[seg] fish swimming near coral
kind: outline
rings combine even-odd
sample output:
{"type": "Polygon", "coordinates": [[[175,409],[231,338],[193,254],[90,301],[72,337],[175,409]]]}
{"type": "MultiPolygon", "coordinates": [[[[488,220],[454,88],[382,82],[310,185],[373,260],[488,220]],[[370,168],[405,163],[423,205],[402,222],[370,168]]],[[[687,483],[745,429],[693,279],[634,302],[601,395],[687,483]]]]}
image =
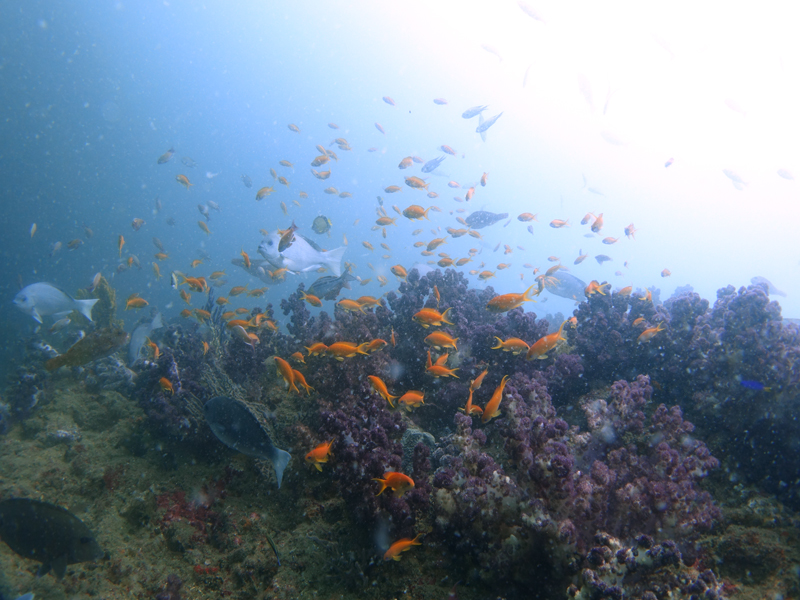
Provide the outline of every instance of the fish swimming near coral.
{"type": "Polygon", "coordinates": [[[34,318],[37,322],[42,323],[42,317],[53,316],[57,320],[68,315],[73,311],[78,311],[91,321],[91,311],[98,299],[77,300],[51,284],[42,282],[29,285],[20,291],[15,297],[13,302],[20,310],[34,318]]]}
{"type": "Polygon", "coordinates": [[[759,284],[767,286],[769,295],[776,295],[786,297],[787,295],[786,293],[776,288],[772,283],[772,282],[765,278],[760,276],[756,276],[751,279],[751,283],[755,285],[759,284]]]}
{"type": "Polygon", "coordinates": [[[205,418],[216,437],[225,445],[245,455],[271,462],[275,471],[278,488],[280,488],[284,471],[291,457],[289,453],[274,446],[269,435],[250,408],[244,403],[227,397],[220,396],[210,399],[204,406],[205,418]]]}
{"type": "Polygon", "coordinates": [[[544,279],[545,288],[551,293],[564,298],[581,301],[585,298],[586,283],[574,276],[563,271],[559,271],[554,274],[544,279]]]}
{"type": "Polygon", "coordinates": [[[0,537],[13,551],[22,556],[42,563],[37,574],[40,577],[52,570],[57,580],[63,578],[68,565],[97,560],[104,554],[90,529],[72,513],[62,507],[45,502],[24,498],[12,498],[0,502],[0,537]]]}
{"type": "Polygon", "coordinates": [[[279,233],[275,232],[265,238],[259,246],[258,251],[270,264],[277,268],[286,268],[294,273],[311,271],[323,267],[330,269],[336,277],[342,274],[342,260],[346,247],[344,246],[328,251],[324,251],[317,244],[301,235],[295,234],[293,243],[282,251],[278,251],[281,237],[279,233]]]}
{"type": "Polygon", "coordinates": [[[474,229],[480,229],[491,225],[508,217],[508,213],[497,214],[486,211],[476,211],[469,215],[465,220],[468,226],[474,229]]]}
{"type": "Polygon", "coordinates": [[[131,339],[128,353],[129,365],[133,365],[140,357],[146,339],[150,336],[152,331],[162,327],[162,321],[161,314],[157,313],[151,321],[142,323],[136,326],[131,335],[131,339]]]}
{"type": "Polygon", "coordinates": [[[111,327],[100,329],[90,333],[78,341],[64,353],[48,360],[44,365],[47,370],[52,371],[63,366],[71,367],[83,365],[111,354],[123,345],[128,340],[128,335],[124,330],[111,327]]]}
{"type": "Polygon", "coordinates": [[[331,300],[335,300],[343,288],[351,289],[349,282],[357,279],[350,274],[349,269],[344,271],[339,277],[327,276],[322,277],[313,282],[307,293],[320,299],[331,300]]]}

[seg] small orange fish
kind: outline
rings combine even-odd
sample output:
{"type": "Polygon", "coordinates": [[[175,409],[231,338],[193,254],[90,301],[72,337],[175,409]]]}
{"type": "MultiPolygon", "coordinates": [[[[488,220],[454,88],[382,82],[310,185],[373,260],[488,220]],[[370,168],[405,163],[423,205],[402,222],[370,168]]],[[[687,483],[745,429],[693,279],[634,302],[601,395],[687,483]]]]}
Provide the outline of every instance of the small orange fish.
{"type": "Polygon", "coordinates": [[[393,400],[397,399],[399,396],[389,394],[386,384],[379,377],[370,375],[368,378],[370,382],[373,389],[390,404],[391,407],[394,408],[393,400]]]}
{"type": "Polygon", "coordinates": [[[400,279],[405,280],[407,277],[407,270],[400,265],[396,265],[392,267],[391,266],[390,270],[394,275],[400,279]]]}
{"type": "Polygon", "coordinates": [[[453,156],[456,156],[457,152],[452,147],[445,145],[443,145],[439,147],[442,151],[453,156]]]}
{"type": "Polygon", "coordinates": [[[564,326],[567,321],[564,321],[557,332],[544,336],[531,345],[526,355],[526,360],[531,360],[535,358],[540,359],[546,359],[549,351],[556,347],[559,342],[567,339],[563,337],[563,330],[564,326]]]}
{"type": "Polygon", "coordinates": [[[385,340],[378,338],[371,340],[365,347],[364,345],[364,350],[369,353],[373,353],[381,350],[388,344],[385,340]]]}
{"type": "Polygon", "coordinates": [[[350,358],[358,354],[369,355],[365,350],[369,343],[358,345],[346,342],[337,342],[327,347],[326,353],[331,356],[340,361],[344,360],[344,358],[350,358]]]}
{"type": "Polygon", "coordinates": [[[429,374],[438,378],[451,376],[457,378],[459,377],[454,372],[460,369],[457,368],[453,369],[449,369],[443,364],[446,362],[448,355],[444,354],[437,360],[435,364],[432,363],[431,358],[430,351],[427,352],[427,364],[426,369],[429,374]]]}
{"type": "Polygon", "coordinates": [[[634,320],[632,324],[633,326],[637,326],[644,322],[646,318],[642,317],[638,317],[638,318],[634,320]]]}
{"type": "Polygon", "coordinates": [[[332,439],[331,441],[320,444],[308,453],[306,454],[305,459],[307,463],[313,465],[318,471],[322,471],[322,464],[328,462],[328,458],[333,455],[331,448],[334,441],[332,439]]]}
{"type": "Polygon", "coordinates": [[[211,313],[202,309],[194,309],[193,313],[199,322],[203,323],[211,317],[211,313]]]}
{"type": "Polygon", "coordinates": [[[521,214],[517,217],[519,221],[524,222],[525,222],[533,220],[537,220],[536,217],[538,215],[526,212],[521,214]]]}
{"type": "Polygon", "coordinates": [[[299,391],[295,384],[295,380],[292,368],[287,361],[277,356],[273,356],[279,372],[285,381],[289,390],[297,392],[299,395],[299,391]]]}
{"type": "Polygon", "coordinates": [[[398,401],[409,413],[414,408],[418,407],[424,404],[424,392],[414,390],[410,390],[400,397],[398,401]]]}
{"type": "Polygon", "coordinates": [[[160,389],[165,393],[174,394],[174,388],[170,380],[163,376],[159,381],[160,389]]]}
{"type": "Polygon", "coordinates": [[[275,191],[273,187],[262,187],[262,188],[258,190],[256,196],[256,200],[259,201],[266,197],[275,191]]]}
{"type": "Polygon", "coordinates": [[[512,337],[504,341],[500,337],[494,336],[498,343],[499,344],[491,348],[494,349],[502,349],[503,351],[510,352],[514,355],[517,355],[523,352],[527,352],[530,347],[527,343],[520,339],[512,337]]]}
{"type": "Polygon", "coordinates": [[[385,131],[383,127],[377,122],[375,122],[375,126],[378,131],[385,135],[385,131]]]}
{"type": "Polygon", "coordinates": [[[418,534],[413,539],[405,538],[399,540],[393,543],[386,552],[383,557],[385,561],[392,560],[399,561],[401,557],[400,554],[405,551],[409,550],[413,546],[418,546],[422,544],[417,541],[422,534],[418,534]]]}
{"type": "Polygon", "coordinates": [[[188,191],[189,187],[195,185],[191,183],[185,175],[180,174],[176,176],[176,181],[177,181],[182,185],[184,186],[187,191],[188,191]]]}
{"type": "Polygon", "coordinates": [[[390,341],[393,347],[397,347],[396,346],[397,343],[396,336],[394,329],[392,328],[391,332],[390,341]]]}
{"type": "Polygon", "coordinates": [[[248,269],[252,268],[251,267],[251,263],[249,255],[241,248],[240,253],[243,259],[245,268],[248,269]]]}
{"type": "Polygon", "coordinates": [[[121,253],[122,249],[125,244],[124,236],[120,235],[119,235],[118,239],[118,243],[119,257],[121,257],[121,253]]]}
{"type": "Polygon", "coordinates": [[[234,297],[246,292],[247,290],[247,286],[236,286],[230,289],[229,296],[234,296],[234,297]]]}
{"type": "Polygon", "coordinates": [[[391,488],[393,490],[395,497],[402,497],[404,493],[414,489],[415,485],[413,479],[403,473],[390,471],[384,474],[384,479],[375,478],[371,479],[380,483],[381,485],[380,489],[376,495],[381,495],[387,488],[391,488]]]}
{"type": "Polygon", "coordinates": [[[324,344],[319,342],[313,344],[309,347],[305,347],[308,353],[308,356],[321,356],[322,354],[327,352],[328,347],[324,344]]]}
{"type": "Polygon", "coordinates": [[[429,242],[426,248],[428,251],[432,251],[439,247],[440,246],[446,243],[446,238],[435,238],[429,242]]]}
{"type": "Polygon", "coordinates": [[[149,347],[152,351],[154,360],[158,360],[160,354],[160,350],[158,346],[148,338],[144,338],[146,339],[145,345],[149,347]]]}
{"type": "Polygon", "coordinates": [[[606,295],[602,288],[611,285],[606,283],[600,284],[595,280],[592,280],[589,284],[585,289],[585,294],[587,297],[592,295],[598,293],[602,295],[606,295]]]}
{"type": "Polygon", "coordinates": [[[415,189],[421,189],[426,190],[428,189],[428,185],[425,181],[418,177],[414,176],[405,177],[405,181],[406,185],[415,189]]]}
{"type": "Polygon", "coordinates": [[[404,157],[406,158],[402,159],[398,166],[399,169],[405,169],[409,167],[413,164],[413,160],[412,157],[404,157]]]}
{"type": "Polygon", "coordinates": [[[458,338],[454,338],[443,332],[437,331],[430,334],[424,339],[425,343],[438,349],[445,348],[452,348],[457,350],[457,342],[458,338]]]}
{"type": "Polygon", "coordinates": [[[476,405],[473,405],[472,401],[474,392],[474,390],[471,385],[469,395],[466,405],[463,409],[459,408],[459,411],[463,411],[466,415],[470,416],[474,414],[482,415],[483,409],[476,405]]]}
{"type": "Polygon", "coordinates": [[[209,342],[204,341],[202,342],[203,350],[203,355],[205,356],[207,353],[210,347],[208,343],[209,342]]]}
{"type": "Polygon", "coordinates": [[[290,182],[284,177],[283,176],[279,176],[278,178],[278,182],[288,187],[290,186],[290,182]]]}
{"type": "Polygon", "coordinates": [[[569,225],[569,220],[562,220],[556,219],[552,221],[551,220],[550,226],[554,228],[559,228],[568,227],[569,225]]]}
{"type": "Polygon", "coordinates": [[[532,293],[536,286],[532,285],[523,293],[511,293],[496,296],[489,301],[486,306],[488,311],[498,313],[509,311],[520,306],[525,302],[533,301],[533,296],[538,295],[539,291],[532,293]]]}
{"type": "Polygon", "coordinates": [[[299,127],[294,124],[289,124],[287,127],[292,131],[298,133],[300,133],[300,131],[299,127]]]}
{"type": "Polygon", "coordinates": [[[484,281],[489,279],[493,277],[495,277],[495,272],[485,271],[483,271],[478,274],[479,279],[480,279],[484,281]]]}
{"type": "Polygon", "coordinates": [[[630,296],[632,292],[632,286],[628,286],[621,289],[617,292],[618,295],[625,296],[630,296]]]}
{"type": "Polygon", "coordinates": [[[279,163],[282,166],[284,166],[289,168],[293,168],[294,166],[292,163],[286,160],[280,160],[279,163]]]}
{"type": "Polygon", "coordinates": [[[482,418],[482,422],[485,423],[500,415],[499,408],[502,398],[505,385],[509,376],[505,375],[501,381],[500,385],[497,387],[490,400],[486,405],[483,411],[482,418]]]}
{"type": "Polygon", "coordinates": [[[337,304],[342,310],[349,312],[360,312],[366,314],[363,306],[357,302],[353,300],[349,299],[343,299],[337,302],[337,304]]]}
{"type": "Polygon", "coordinates": [[[447,315],[452,308],[452,306],[441,313],[437,310],[428,308],[424,308],[417,312],[412,318],[413,320],[417,322],[425,328],[432,326],[442,326],[444,322],[445,324],[455,325],[447,319],[447,315]]]}
{"type": "Polygon", "coordinates": [[[647,290],[644,297],[639,298],[639,300],[652,302],[652,294],[650,290],[647,290]]]}
{"type": "Polygon", "coordinates": [[[363,241],[362,244],[364,247],[371,251],[374,251],[374,248],[369,241],[363,241]]]}
{"type": "Polygon", "coordinates": [[[211,233],[208,227],[204,221],[198,221],[197,223],[201,230],[203,230],[207,235],[211,235],[211,233]]]}
{"type": "Polygon", "coordinates": [[[125,310],[134,309],[139,309],[144,307],[150,304],[146,300],[135,295],[129,297],[126,302],[126,306],[125,310]]]}
{"type": "Polygon", "coordinates": [[[396,218],[393,218],[386,216],[382,217],[381,217],[376,220],[376,224],[380,226],[395,225],[396,227],[396,218]]]}
{"type": "Polygon", "coordinates": [[[191,264],[191,268],[195,268],[201,264],[202,264],[203,261],[200,259],[196,259],[192,261],[191,260],[190,266],[191,264]]]}
{"type": "Polygon", "coordinates": [[[322,301],[316,296],[307,294],[303,291],[301,291],[301,299],[304,300],[313,306],[318,307],[322,307],[322,301]]]}
{"type": "Polygon", "coordinates": [[[184,309],[180,312],[180,316],[184,318],[188,318],[192,316],[192,312],[188,309],[184,309]]]}
{"type": "Polygon", "coordinates": [[[308,396],[315,389],[307,383],[303,374],[297,370],[293,369],[293,375],[296,383],[302,386],[305,390],[308,396]]]}
{"type": "Polygon", "coordinates": [[[669,269],[663,269],[661,273],[662,278],[667,277],[671,275],[671,271],[670,273],[669,269]]]}
{"type": "Polygon", "coordinates": [[[484,379],[488,372],[488,368],[487,368],[473,380],[470,385],[470,390],[472,391],[476,390],[480,388],[484,379]]]}
{"type": "Polygon", "coordinates": [[[619,241],[619,238],[607,237],[602,240],[602,243],[609,245],[611,245],[619,241]]]}
{"type": "Polygon", "coordinates": [[[653,327],[645,329],[639,336],[637,341],[640,343],[646,342],[653,338],[657,333],[664,330],[663,323],[660,323],[657,327],[653,327]]]}

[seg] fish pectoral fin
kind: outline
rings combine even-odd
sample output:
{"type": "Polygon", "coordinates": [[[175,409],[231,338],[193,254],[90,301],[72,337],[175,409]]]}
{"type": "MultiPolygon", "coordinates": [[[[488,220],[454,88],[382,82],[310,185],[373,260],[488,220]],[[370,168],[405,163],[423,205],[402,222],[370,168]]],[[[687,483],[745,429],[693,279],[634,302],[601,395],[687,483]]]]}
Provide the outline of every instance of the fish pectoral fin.
{"type": "Polygon", "coordinates": [[[273,447],[269,457],[273,465],[275,471],[278,487],[280,488],[284,471],[292,456],[286,451],[273,447]]]}
{"type": "Polygon", "coordinates": [[[41,317],[36,309],[33,309],[31,315],[38,323],[42,324],[43,322],[41,318],[41,317]]]}
{"type": "MultiPolygon", "coordinates": [[[[68,563],[68,558],[66,554],[63,554],[47,565],[48,571],[52,567],[54,574],[59,581],[64,577],[68,563]]],[[[42,568],[44,568],[46,564],[42,564],[42,568]]]]}
{"type": "Polygon", "coordinates": [[[546,359],[548,358],[547,354],[542,354],[537,357],[537,359],[542,360],[546,359]]]}

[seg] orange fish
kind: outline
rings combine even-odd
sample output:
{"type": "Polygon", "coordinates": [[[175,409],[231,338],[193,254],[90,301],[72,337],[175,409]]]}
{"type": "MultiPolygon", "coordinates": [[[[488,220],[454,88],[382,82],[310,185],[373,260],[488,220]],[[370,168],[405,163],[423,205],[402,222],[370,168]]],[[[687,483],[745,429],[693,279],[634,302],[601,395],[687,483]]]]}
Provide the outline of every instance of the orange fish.
{"type": "Polygon", "coordinates": [[[435,238],[429,242],[426,248],[428,251],[432,251],[439,247],[441,245],[446,243],[446,238],[435,238]]]}
{"type": "Polygon", "coordinates": [[[188,318],[192,316],[192,312],[188,309],[184,309],[180,312],[180,316],[184,318],[188,318]]]}
{"type": "Polygon", "coordinates": [[[484,172],[481,177],[480,182],[481,186],[484,187],[486,186],[488,177],[488,173],[484,172]]]}
{"type": "Polygon", "coordinates": [[[306,301],[313,306],[318,307],[322,307],[322,301],[316,296],[307,294],[303,291],[301,291],[301,299],[306,301]]]}
{"type": "Polygon", "coordinates": [[[187,191],[188,191],[189,187],[195,185],[191,183],[190,183],[188,179],[185,175],[180,174],[176,176],[176,180],[182,185],[184,186],[187,191]]]}
{"type": "Polygon", "coordinates": [[[390,270],[397,278],[405,280],[407,277],[407,270],[400,265],[396,265],[392,267],[391,266],[390,270]]]}
{"type": "Polygon", "coordinates": [[[306,463],[313,465],[318,471],[322,471],[322,464],[328,462],[329,456],[332,456],[332,452],[331,447],[333,443],[333,440],[318,445],[305,456],[306,463]]]}
{"type": "Polygon", "coordinates": [[[473,414],[482,414],[483,409],[476,405],[473,405],[472,400],[474,391],[472,387],[470,387],[469,396],[466,404],[463,409],[459,408],[459,410],[464,412],[466,415],[470,416],[473,414]]]}
{"type": "Polygon", "coordinates": [[[517,217],[519,221],[524,222],[525,222],[533,220],[537,220],[536,218],[536,214],[526,212],[521,214],[517,217]]]}
{"type": "Polygon", "coordinates": [[[632,324],[633,326],[637,326],[641,324],[641,323],[645,321],[645,318],[643,317],[638,317],[638,318],[634,320],[632,324]]]}
{"type": "Polygon", "coordinates": [[[502,398],[505,385],[509,375],[505,375],[501,381],[500,385],[497,387],[490,400],[486,405],[483,411],[482,418],[482,422],[485,423],[500,415],[499,406],[502,398]]]}
{"type": "Polygon", "coordinates": [[[397,343],[395,331],[394,331],[392,327],[390,341],[393,347],[396,347],[396,343],[397,343]]]}
{"type": "Polygon", "coordinates": [[[400,396],[391,395],[388,391],[386,384],[379,377],[370,375],[368,378],[374,390],[389,403],[392,408],[394,408],[393,400],[400,396]]]}
{"type": "Polygon", "coordinates": [[[671,275],[671,272],[668,270],[670,269],[663,269],[661,273],[662,278],[665,277],[667,277],[671,275]]]}
{"type": "Polygon", "coordinates": [[[446,145],[443,145],[439,147],[442,151],[453,156],[456,156],[457,152],[451,147],[446,145]]]}
{"type": "Polygon", "coordinates": [[[211,235],[211,233],[208,227],[204,221],[197,221],[198,225],[207,235],[211,235]]]}
{"type": "Polygon", "coordinates": [[[315,343],[309,347],[305,347],[308,352],[308,356],[319,356],[326,352],[328,348],[325,344],[321,343],[315,343]]]}
{"type": "Polygon", "coordinates": [[[355,301],[362,306],[368,307],[375,306],[380,306],[380,301],[372,296],[361,296],[355,301]]]}
{"type": "Polygon", "coordinates": [[[425,181],[418,177],[414,176],[405,177],[405,181],[406,185],[415,189],[421,189],[428,190],[428,185],[425,181]]]}
{"type": "Polygon", "coordinates": [[[437,304],[437,308],[439,306],[441,297],[440,298],[440,293],[437,285],[434,285],[433,291],[436,299],[437,304]]]}
{"type": "Polygon", "coordinates": [[[587,297],[592,295],[598,293],[602,295],[606,295],[602,288],[611,285],[606,283],[600,284],[595,280],[592,280],[588,285],[585,290],[585,294],[587,297]]]}
{"type": "Polygon", "coordinates": [[[592,224],[591,227],[591,231],[595,233],[597,233],[602,229],[603,225],[603,213],[600,213],[592,224]]]}
{"type": "Polygon", "coordinates": [[[388,344],[384,339],[376,338],[369,342],[365,348],[366,352],[373,353],[381,350],[388,344]]]}
{"type": "Polygon", "coordinates": [[[288,388],[298,393],[299,395],[299,391],[295,384],[294,372],[288,362],[277,356],[273,356],[274,359],[280,374],[286,382],[288,388]]]}
{"type": "Polygon", "coordinates": [[[293,369],[292,371],[295,382],[303,387],[308,395],[310,395],[311,391],[314,391],[314,388],[307,383],[303,374],[297,370],[293,369]]]}
{"type": "Polygon", "coordinates": [[[632,286],[628,286],[619,290],[617,293],[622,296],[630,296],[632,292],[632,286]]]}
{"type": "Polygon", "coordinates": [[[365,349],[368,344],[366,343],[359,345],[352,344],[347,342],[337,342],[328,346],[326,352],[328,355],[332,356],[337,360],[341,361],[345,358],[350,358],[358,354],[368,355],[365,349]]]}
{"type": "Polygon", "coordinates": [[[470,385],[470,390],[474,391],[480,388],[484,379],[488,372],[488,368],[487,368],[473,380],[470,385]]]}
{"type": "Polygon", "coordinates": [[[262,188],[258,190],[256,196],[256,200],[259,201],[266,197],[275,191],[273,187],[262,187],[262,188]]]}
{"type": "Polygon", "coordinates": [[[125,310],[134,309],[139,309],[144,307],[150,304],[146,300],[135,295],[129,297],[126,302],[126,306],[125,310]]]}
{"type": "Polygon", "coordinates": [[[510,352],[515,355],[528,351],[530,347],[527,343],[520,339],[512,337],[504,341],[495,335],[495,338],[499,343],[491,349],[502,349],[503,351],[510,352]]]}
{"type": "Polygon", "coordinates": [[[663,323],[660,323],[657,327],[653,327],[645,329],[639,336],[637,341],[640,343],[646,342],[653,338],[657,333],[664,330],[663,323]]]}
{"type": "Polygon", "coordinates": [[[166,377],[162,377],[159,381],[160,389],[165,393],[174,394],[174,388],[171,382],[166,377]]]}
{"type": "Polygon", "coordinates": [[[124,236],[120,235],[119,235],[118,239],[118,243],[119,257],[121,257],[121,253],[122,249],[125,244],[124,236]]]}
{"type": "Polygon", "coordinates": [[[509,311],[522,305],[524,302],[533,301],[533,295],[538,295],[538,291],[532,294],[532,292],[536,286],[532,285],[523,293],[510,293],[496,296],[489,301],[486,306],[488,311],[498,313],[509,311]]]}
{"type": "Polygon", "coordinates": [[[373,478],[373,481],[378,481],[381,485],[380,489],[377,494],[379,497],[387,488],[387,487],[393,490],[395,497],[402,497],[404,493],[414,489],[415,485],[413,479],[403,473],[390,471],[384,474],[384,479],[373,478]]]}
{"type": "Polygon", "coordinates": [[[146,339],[145,345],[149,347],[152,351],[153,353],[153,359],[157,361],[160,355],[160,350],[158,346],[148,338],[146,336],[145,340],[146,339]]]}
{"type": "Polygon", "coordinates": [[[428,335],[424,340],[424,342],[436,348],[452,348],[457,350],[457,342],[458,338],[453,338],[449,335],[443,332],[436,331],[428,335]]]}
{"type": "Polygon", "coordinates": [[[418,407],[424,403],[424,392],[414,390],[410,390],[400,397],[398,401],[401,404],[410,412],[414,408],[418,407]]]}
{"type": "Polygon", "coordinates": [[[395,225],[396,225],[396,218],[393,218],[386,216],[382,217],[381,217],[376,220],[376,224],[380,226],[395,225]]]}
{"type": "Polygon", "coordinates": [[[407,157],[403,159],[402,159],[398,166],[399,169],[405,169],[409,167],[413,164],[413,160],[412,157],[407,157]]]}
{"type": "Polygon", "coordinates": [[[289,357],[297,362],[299,362],[305,364],[305,359],[301,352],[297,351],[299,352],[295,352],[289,357]]]}
{"type": "Polygon", "coordinates": [[[444,366],[448,355],[446,354],[439,358],[435,364],[432,363],[431,358],[430,351],[427,352],[427,364],[426,369],[428,373],[437,378],[451,376],[457,378],[459,377],[454,373],[459,369],[449,369],[444,366]]]}
{"type": "Polygon", "coordinates": [[[234,297],[246,292],[247,290],[247,286],[236,286],[230,289],[229,296],[234,296],[234,297]]]}
{"type": "Polygon", "coordinates": [[[639,298],[639,300],[652,302],[652,294],[650,290],[647,290],[644,297],[639,298]]]}
{"type": "Polygon", "coordinates": [[[294,124],[289,124],[287,127],[292,131],[297,133],[301,132],[300,131],[299,127],[294,124]]]}
{"type": "Polygon", "coordinates": [[[288,187],[290,186],[290,182],[284,177],[283,176],[279,176],[278,178],[278,182],[288,187]]]}
{"type": "Polygon", "coordinates": [[[602,243],[609,245],[611,245],[619,241],[619,238],[607,237],[602,240],[602,243]]]}
{"type": "Polygon", "coordinates": [[[392,560],[399,561],[401,557],[400,554],[405,551],[409,550],[413,546],[417,546],[422,544],[416,540],[423,534],[418,534],[413,539],[405,538],[398,540],[391,545],[384,555],[384,560],[392,560]]]}
{"type": "Polygon", "coordinates": [[[251,262],[248,254],[241,248],[240,253],[243,259],[246,270],[251,268],[251,262]]]}
{"type": "Polygon", "coordinates": [[[366,314],[364,309],[362,305],[355,301],[350,299],[343,299],[336,303],[340,308],[348,312],[355,312],[357,311],[366,314]]]}
{"type": "Polygon", "coordinates": [[[428,308],[424,308],[416,313],[412,318],[413,320],[417,322],[425,328],[427,328],[432,325],[435,326],[442,326],[443,323],[453,325],[455,324],[447,319],[447,315],[452,308],[452,306],[441,313],[437,310],[428,308]]]}
{"type": "Polygon", "coordinates": [[[559,228],[568,227],[569,225],[569,220],[562,220],[556,219],[552,221],[551,220],[550,226],[554,228],[559,228]]]}
{"type": "Polygon", "coordinates": [[[489,279],[493,277],[495,277],[495,272],[485,271],[483,271],[478,274],[479,279],[480,279],[484,281],[489,279]]]}
{"type": "Polygon", "coordinates": [[[385,131],[383,127],[377,122],[375,124],[376,129],[378,129],[381,133],[385,135],[385,131]]]}
{"type": "Polygon", "coordinates": [[[320,166],[329,162],[330,158],[325,154],[317,156],[312,162],[311,165],[312,167],[316,167],[320,166]]]}
{"type": "Polygon", "coordinates": [[[204,341],[202,342],[203,350],[203,355],[205,356],[207,353],[210,347],[208,343],[209,342],[204,341]]]}
{"type": "Polygon", "coordinates": [[[635,228],[633,223],[630,224],[630,225],[624,228],[624,232],[629,239],[635,239],[635,235],[634,235],[637,230],[636,228],[635,228]]]}
{"type": "Polygon", "coordinates": [[[547,353],[554,348],[561,341],[567,339],[562,336],[564,326],[567,321],[564,321],[557,332],[544,336],[531,345],[526,355],[526,360],[531,360],[535,358],[542,359],[547,359],[547,353]]]}

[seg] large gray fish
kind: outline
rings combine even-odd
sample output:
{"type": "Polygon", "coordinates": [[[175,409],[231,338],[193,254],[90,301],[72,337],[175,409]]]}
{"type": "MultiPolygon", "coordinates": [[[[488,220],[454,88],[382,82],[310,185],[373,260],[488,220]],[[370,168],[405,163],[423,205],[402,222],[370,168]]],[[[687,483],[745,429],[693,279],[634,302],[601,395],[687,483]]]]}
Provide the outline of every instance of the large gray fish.
{"type": "Polygon", "coordinates": [[[352,276],[348,270],[345,270],[340,277],[326,276],[321,277],[312,283],[307,293],[326,300],[335,300],[343,288],[351,289],[349,283],[350,281],[354,281],[356,278],[352,276]]]}
{"type": "Polygon", "coordinates": [[[251,457],[270,461],[275,469],[278,487],[280,488],[284,471],[291,457],[289,453],[274,446],[267,432],[247,405],[239,401],[227,397],[220,396],[210,399],[204,406],[204,412],[206,420],[217,438],[224,444],[237,451],[251,457]]]}
{"type": "Polygon", "coordinates": [[[462,118],[467,119],[473,118],[474,116],[478,115],[482,112],[488,108],[488,105],[478,105],[468,109],[462,114],[462,118]]]}
{"type": "Polygon", "coordinates": [[[321,267],[328,267],[336,277],[342,274],[342,260],[346,247],[343,246],[329,251],[323,251],[317,244],[301,235],[295,234],[293,243],[283,250],[279,251],[281,237],[278,232],[274,232],[263,240],[259,246],[258,251],[266,260],[276,268],[285,268],[295,273],[315,270],[321,267]]]}
{"type": "Polygon", "coordinates": [[[508,217],[508,213],[503,213],[499,214],[486,211],[476,211],[469,215],[464,221],[473,229],[480,229],[491,225],[508,217]]]}
{"type": "Polygon", "coordinates": [[[503,111],[480,124],[476,129],[476,132],[479,133],[485,132],[487,130],[503,115],[503,111]]]}
{"type": "Polygon", "coordinates": [[[56,578],[60,580],[64,575],[68,565],[91,561],[101,558],[104,554],[90,529],[79,519],[69,511],[53,504],[25,498],[12,498],[0,502],[0,538],[15,552],[21,556],[43,563],[36,575],[40,577],[52,570],[56,578]]]}
{"type": "Polygon", "coordinates": [[[440,165],[446,158],[446,156],[441,156],[434,159],[432,159],[426,162],[420,170],[424,173],[429,173],[433,171],[440,166],[440,165]]]}
{"type": "Polygon", "coordinates": [[[20,310],[34,318],[37,322],[42,323],[42,317],[53,316],[58,319],[68,315],[73,311],[78,311],[91,321],[91,311],[98,299],[77,300],[49,283],[35,283],[26,287],[19,292],[14,299],[14,303],[20,310]]]}
{"type": "Polygon", "coordinates": [[[143,346],[144,347],[145,341],[151,334],[153,330],[158,329],[162,327],[162,318],[160,313],[157,313],[153,319],[149,322],[142,323],[136,326],[131,335],[128,355],[129,361],[129,365],[133,365],[140,357],[143,346]]]}
{"type": "Polygon", "coordinates": [[[756,276],[751,279],[751,284],[762,284],[767,286],[769,295],[776,295],[786,297],[787,295],[786,293],[776,288],[772,283],[772,282],[765,278],[760,276],[756,276]]]}
{"type": "Polygon", "coordinates": [[[586,283],[574,276],[564,271],[557,271],[554,275],[544,278],[544,284],[546,289],[553,294],[565,298],[580,301],[585,300],[585,293],[586,283]]]}

